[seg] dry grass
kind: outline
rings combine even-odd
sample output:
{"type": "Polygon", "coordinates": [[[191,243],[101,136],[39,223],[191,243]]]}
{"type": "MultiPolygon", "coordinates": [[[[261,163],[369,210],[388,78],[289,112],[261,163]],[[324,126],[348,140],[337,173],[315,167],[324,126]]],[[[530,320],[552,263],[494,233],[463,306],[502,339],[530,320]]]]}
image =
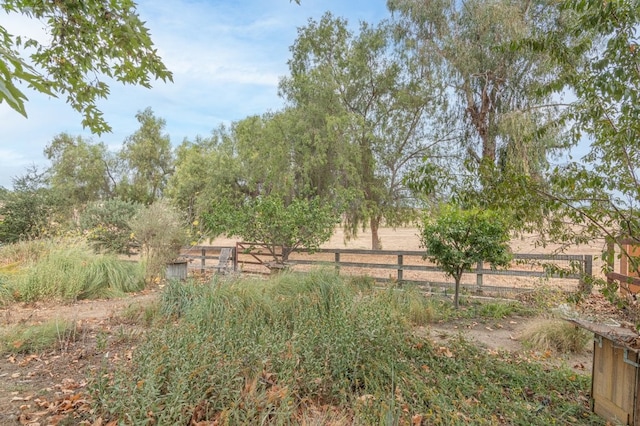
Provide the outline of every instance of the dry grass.
{"type": "Polygon", "coordinates": [[[539,322],[533,323],[522,333],[519,339],[525,347],[540,351],[554,351],[562,354],[583,352],[591,338],[591,334],[580,328],[566,321],[559,319],[550,319],[539,322]]]}

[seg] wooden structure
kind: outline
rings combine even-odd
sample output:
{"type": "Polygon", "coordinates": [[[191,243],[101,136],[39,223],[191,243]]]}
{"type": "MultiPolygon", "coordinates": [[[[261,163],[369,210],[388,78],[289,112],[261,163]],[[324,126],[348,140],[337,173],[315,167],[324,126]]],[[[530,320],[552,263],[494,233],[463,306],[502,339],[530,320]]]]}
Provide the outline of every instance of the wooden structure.
{"type": "MultiPolygon", "coordinates": [[[[446,291],[453,287],[453,281],[448,279],[438,266],[423,259],[424,251],[400,251],[353,249],[319,249],[312,252],[303,249],[294,251],[283,265],[281,247],[256,243],[238,242],[232,255],[235,270],[241,270],[245,273],[269,274],[283,266],[297,271],[306,271],[315,266],[327,266],[335,268],[345,275],[367,275],[380,282],[391,281],[399,283],[409,282],[428,287],[433,291],[446,291]]],[[[493,270],[487,264],[479,263],[473,271],[464,275],[462,286],[470,291],[492,293],[528,291],[534,288],[539,283],[539,279],[553,279],[552,283],[568,289],[574,289],[579,281],[593,273],[593,259],[591,255],[563,255],[515,254],[512,264],[508,269],[493,270]],[[491,280],[493,276],[513,277],[514,285],[505,286],[502,279],[491,280]],[[515,280],[522,280],[522,285],[519,281],[515,286],[515,280]]],[[[221,257],[221,247],[198,246],[184,249],[193,264],[190,268],[195,269],[199,263],[206,266],[201,267],[201,271],[215,269],[210,260],[221,257]]]]}
{"type": "Polygon", "coordinates": [[[171,279],[186,280],[187,276],[187,270],[188,260],[181,258],[167,264],[166,275],[166,279],[171,279]]]}
{"type": "Polygon", "coordinates": [[[208,272],[227,273],[237,270],[237,262],[236,247],[206,246],[192,246],[184,248],[181,252],[181,257],[185,259],[188,263],[188,269],[199,271],[202,275],[208,272]]]}
{"type": "Polygon", "coordinates": [[[610,421],[625,425],[640,426],[640,335],[633,330],[593,323],[588,321],[571,319],[570,321],[587,330],[594,333],[594,343],[591,397],[592,410],[597,414],[610,421]]]}
{"type": "Polygon", "coordinates": [[[622,239],[617,242],[620,248],[623,253],[620,257],[619,266],[619,272],[615,272],[614,251],[614,245],[609,242],[608,249],[610,255],[608,261],[610,269],[614,272],[607,273],[607,279],[609,282],[618,281],[620,290],[623,295],[635,295],[640,293],[640,275],[637,269],[631,265],[630,258],[640,258],[640,246],[637,240],[631,239],[622,239]]]}

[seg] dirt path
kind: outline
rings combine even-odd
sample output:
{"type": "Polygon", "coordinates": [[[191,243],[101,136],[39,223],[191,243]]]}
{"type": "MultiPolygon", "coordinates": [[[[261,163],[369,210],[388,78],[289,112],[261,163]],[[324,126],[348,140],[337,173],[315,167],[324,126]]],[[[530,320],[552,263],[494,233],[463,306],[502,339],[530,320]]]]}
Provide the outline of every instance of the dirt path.
{"type": "MultiPolygon", "coordinates": [[[[74,322],[73,333],[61,335],[56,349],[37,354],[3,356],[0,360],[0,425],[54,425],[71,415],[80,415],[90,409],[86,397],[87,378],[96,375],[103,368],[109,369],[129,360],[141,335],[140,327],[122,320],[121,313],[127,309],[140,309],[158,299],[160,292],[156,289],[130,295],[125,298],[118,299],[83,301],[65,305],[53,304],[16,304],[0,310],[0,332],[15,327],[36,325],[49,321],[61,320],[74,322]]],[[[71,424],[79,424],[80,420],[75,421],[71,424]]]]}

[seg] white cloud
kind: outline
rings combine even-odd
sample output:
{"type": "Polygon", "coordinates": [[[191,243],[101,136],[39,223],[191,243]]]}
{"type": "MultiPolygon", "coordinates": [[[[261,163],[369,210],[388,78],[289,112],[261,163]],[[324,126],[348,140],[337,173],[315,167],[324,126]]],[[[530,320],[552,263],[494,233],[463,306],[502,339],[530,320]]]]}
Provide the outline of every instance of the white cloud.
{"type": "MultiPolygon", "coordinates": [[[[29,119],[25,119],[4,104],[0,104],[0,121],[2,125],[0,136],[0,186],[10,186],[10,176],[21,175],[29,164],[44,164],[43,149],[56,134],[66,132],[104,142],[117,149],[126,137],[137,129],[136,112],[150,106],[156,115],[167,120],[167,130],[174,144],[197,135],[207,135],[221,124],[281,108],[282,100],[276,95],[279,78],[288,73],[289,46],[294,42],[298,27],[306,24],[309,16],[318,20],[327,9],[335,15],[347,17],[354,25],[361,19],[375,21],[387,15],[385,0],[303,0],[300,6],[288,0],[140,0],[138,9],[164,62],[174,74],[174,84],[154,83],[152,90],[112,83],[110,99],[98,103],[115,132],[101,137],[92,136],[80,126],[81,117],[61,99],[52,99],[37,93],[29,93],[27,108],[29,119]]],[[[11,33],[20,33],[43,40],[47,37],[40,22],[16,15],[9,18],[0,15],[0,24],[11,33]]]]}

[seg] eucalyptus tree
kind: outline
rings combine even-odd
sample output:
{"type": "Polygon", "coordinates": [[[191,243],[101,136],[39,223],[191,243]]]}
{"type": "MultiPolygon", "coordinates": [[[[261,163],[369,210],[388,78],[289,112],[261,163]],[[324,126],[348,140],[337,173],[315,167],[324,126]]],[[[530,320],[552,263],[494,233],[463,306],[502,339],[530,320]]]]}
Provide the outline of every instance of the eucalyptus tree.
{"type": "Polygon", "coordinates": [[[428,63],[414,61],[393,43],[391,28],[384,23],[377,26],[361,23],[358,32],[350,32],[347,21],[327,13],[317,22],[310,20],[307,26],[299,29],[298,37],[291,48],[292,54],[289,64],[291,75],[281,81],[280,90],[283,97],[298,111],[303,122],[302,133],[307,135],[308,147],[318,152],[322,161],[327,191],[342,193],[339,201],[345,208],[345,229],[353,236],[360,226],[370,226],[372,233],[372,249],[378,249],[381,245],[377,231],[381,224],[397,225],[410,218],[411,205],[401,178],[418,160],[433,153],[433,145],[437,138],[429,130],[427,119],[439,101],[439,87],[432,82],[428,63]]]}
{"type": "Polygon", "coordinates": [[[554,125],[558,111],[556,103],[549,93],[538,89],[554,77],[557,70],[546,51],[511,48],[521,41],[547,31],[561,28],[570,18],[557,7],[557,2],[548,0],[464,0],[460,1],[440,0],[421,1],[415,0],[388,0],[387,5],[395,17],[397,37],[419,57],[431,64],[436,63],[440,71],[439,76],[450,92],[450,103],[444,104],[449,116],[455,117],[457,124],[457,139],[468,166],[480,174],[480,185],[490,185],[498,172],[507,171],[539,178],[547,165],[548,153],[565,145],[559,135],[560,129],[554,125]]]}
{"type": "Polygon", "coordinates": [[[148,205],[161,198],[169,177],[173,171],[173,154],[169,135],[164,133],[166,121],[155,116],[152,109],[148,108],[137,113],[136,117],[141,127],[124,141],[120,154],[125,173],[120,184],[118,192],[124,199],[148,205]]]}
{"type": "Polygon", "coordinates": [[[65,97],[67,102],[83,116],[82,124],[96,133],[102,133],[110,129],[96,103],[109,95],[109,87],[105,80],[113,79],[123,83],[151,87],[150,78],[172,81],[172,74],[166,68],[153,45],[148,30],[137,13],[135,3],[128,1],[64,1],[2,0],[0,6],[9,16],[19,14],[40,21],[47,35],[47,42],[31,38],[25,35],[13,35],[0,25],[0,103],[5,102],[13,109],[26,117],[26,97],[19,86],[23,84],[45,94],[65,97]]]}

